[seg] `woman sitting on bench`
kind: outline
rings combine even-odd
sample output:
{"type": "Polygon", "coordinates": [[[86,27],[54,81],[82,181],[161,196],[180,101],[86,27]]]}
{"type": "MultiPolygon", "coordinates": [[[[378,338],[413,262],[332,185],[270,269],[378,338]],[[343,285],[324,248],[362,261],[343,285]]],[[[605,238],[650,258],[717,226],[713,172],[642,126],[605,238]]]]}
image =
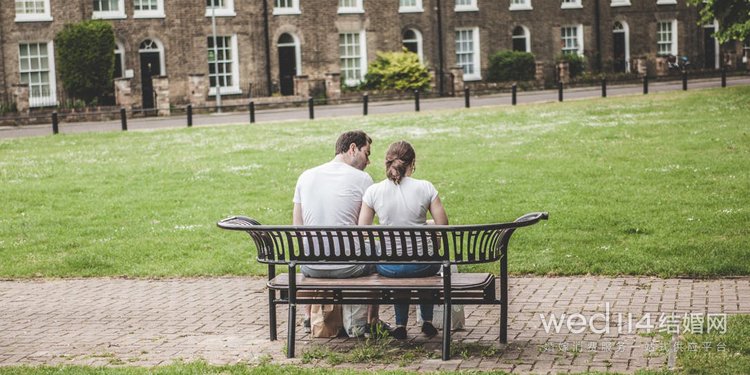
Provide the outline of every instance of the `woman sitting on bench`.
{"type": "MultiPolygon", "coordinates": [[[[365,192],[359,218],[359,225],[372,225],[375,213],[377,214],[381,225],[401,226],[427,225],[426,215],[429,211],[436,225],[448,225],[448,219],[435,187],[428,181],[411,178],[415,170],[415,151],[408,142],[400,141],[390,145],[386,154],[385,163],[387,179],[372,185],[365,192]]],[[[377,265],[377,271],[381,276],[396,278],[425,277],[434,275],[440,271],[440,264],[398,264],[396,265],[377,265]]],[[[405,304],[394,305],[396,324],[396,328],[390,332],[395,339],[405,339],[409,305],[405,304]]],[[[420,304],[420,310],[424,321],[421,330],[428,338],[438,333],[432,322],[434,304],[420,304]]],[[[394,249],[394,251],[407,251],[410,255],[414,250],[409,246],[405,249],[394,249]]],[[[432,251],[430,243],[423,251],[432,251]]]]}

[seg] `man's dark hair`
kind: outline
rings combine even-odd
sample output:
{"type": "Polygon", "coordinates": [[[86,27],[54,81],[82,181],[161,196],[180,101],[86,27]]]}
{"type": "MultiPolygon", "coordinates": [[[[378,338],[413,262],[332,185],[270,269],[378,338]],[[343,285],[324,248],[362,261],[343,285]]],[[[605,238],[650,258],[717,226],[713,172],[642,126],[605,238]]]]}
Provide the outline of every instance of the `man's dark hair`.
{"type": "Polygon", "coordinates": [[[359,150],[364,146],[372,143],[372,139],[364,132],[360,130],[352,131],[346,132],[340,135],[336,143],[335,150],[335,155],[346,153],[350,146],[353,142],[359,150]]]}

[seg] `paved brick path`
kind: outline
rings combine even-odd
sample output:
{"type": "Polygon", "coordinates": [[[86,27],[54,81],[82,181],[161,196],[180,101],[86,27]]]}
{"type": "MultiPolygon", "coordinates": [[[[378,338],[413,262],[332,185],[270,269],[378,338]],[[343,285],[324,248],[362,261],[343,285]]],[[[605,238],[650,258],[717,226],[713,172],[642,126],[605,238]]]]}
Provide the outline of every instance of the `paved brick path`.
{"type": "MultiPolygon", "coordinates": [[[[278,309],[280,341],[268,342],[266,293],[263,280],[256,278],[208,278],[159,280],[85,279],[36,281],[0,281],[0,365],[37,364],[129,365],[148,366],[203,359],[211,363],[253,362],[270,355],[275,363],[300,363],[299,359],[287,360],[283,354],[286,308],[278,309]]],[[[417,360],[401,368],[398,363],[367,368],[423,370],[497,369],[515,372],[554,373],[597,371],[633,372],[637,369],[666,367],[670,357],[663,335],[643,335],[644,331],[627,332],[627,313],[631,313],[635,322],[648,313],[655,314],[654,326],[658,326],[658,314],[685,313],[750,314],[750,278],[706,280],[637,278],[566,277],[558,278],[521,277],[511,279],[509,344],[491,356],[460,357],[446,362],[435,359],[417,360]],[[546,333],[538,314],[562,313],[590,315],[604,312],[609,303],[610,333],[595,334],[590,330],[577,334],[566,331],[546,333]],[[618,324],[618,316],[623,316],[623,324],[618,324]]],[[[455,333],[453,342],[473,343],[498,348],[498,308],[467,306],[467,329],[455,333]]],[[[357,346],[357,339],[312,339],[298,332],[298,357],[312,346],[323,345],[338,349],[357,346]]],[[[424,340],[414,325],[409,333],[413,343],[421,343],[429,351],[439,351],[440,339],[424,340]]],[[[392,320],[391,308],[383,307],[383,318],[392,320]]],[[[366,368],[358,364],[343,364],[339,367],[366,368]]]]}

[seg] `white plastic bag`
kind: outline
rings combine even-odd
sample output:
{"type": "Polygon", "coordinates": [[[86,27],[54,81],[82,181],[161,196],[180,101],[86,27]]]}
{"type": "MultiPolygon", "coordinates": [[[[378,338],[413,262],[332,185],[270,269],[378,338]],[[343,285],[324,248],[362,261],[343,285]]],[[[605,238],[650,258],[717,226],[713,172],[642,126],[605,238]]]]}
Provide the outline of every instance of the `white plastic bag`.
{"type": "Polygon", "coordinates": [[[364,336],[366,329],[368,310],[368,305],[343,305],[343,327],[349,337],[357,337],[364,336]]]}

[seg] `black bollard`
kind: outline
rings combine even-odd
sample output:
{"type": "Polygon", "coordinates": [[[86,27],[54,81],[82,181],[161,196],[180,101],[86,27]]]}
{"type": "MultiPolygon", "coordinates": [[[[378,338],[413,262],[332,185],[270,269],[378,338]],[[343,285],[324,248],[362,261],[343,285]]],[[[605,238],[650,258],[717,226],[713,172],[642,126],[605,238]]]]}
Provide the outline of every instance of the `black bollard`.
{"type": "Polygon", "coordinates": [[[560,82],[558,82],[558,98],[559,102],[563,102],[563,84],[560,80],[560,82]]]}
{"type": "Polygon", "coordinates": [[[415,109],[416,113],[420,111],[420,95],[419,90],[414,90],[415,109]]]}
{"type": "Polygon", "coordinates": [[[467,86],[465,89],[464,87],[464,92],[465,108],[470,108],[470,90],[467,86]]]}
{"type": "Polygon", "coordinates": [[[687,73],[688,72],[684,71],[682,73],[682,90],[685,91],[688,89],[687,78],[687,73]]]}
{"type": "Polygon", "coordinates": [[[725,88],[727,84],[726,81],[726,76],[727,72],[726,67],[722,67],[721,74],[721,87],[724,88],[725,88]]]}
{"type": "Polygon", "coordinates": [[[363,96],[363,116],[367,116],[368,114],[369,96],[366,92],[363,96]]]}
{"type": "Polygon", "coordinates": [[[254,101],[250,101],[249,105],[248,106],[250,121],[250,123],[255,123],[255,106],[254,101]]]}
{"type": "Polygon", "coordinates": [[[121,108],[120,111],[121,125],[122,131],[127,131],[127,121],[126,112],[125,108],[121,108]]]}
{"type": "Polygon", "coordinates": [[[605,98],[607,97],[607,85],[606,78],[602,78],[601,83],[602,97],[605,98]]]}
{"type": "Polygon", "coordinates": [[[649,77],[645,76],[643,78],[643,93],[644,95],[648,94],[649,90],[648,84],[648,78],[649,77]]]}
{"type": "Polygon", "coordinates": [[[52,115],[52,128],[53,134],[57,134],[59,133],[58,120],[58,116],[57,112],[53,112],[52,115]]]}
{"type": "Polygon", "coordinates": [[[314,99],[311,97],[310,96],[308,100],[309,114],[309,119],[312,120],[314,119],[314,99]]]}
{"type": "Polygon", "coordinates": [[[187,113],[187,127],[192,127],[193,123],[193,113],[192,106],[193,105],[189,104],[186,109],[187,113]]]}
{"type": "Polygon", "coordinates": [[[517,103],[517,85],[518,84],[514,83],[511,88],[512,92],[512,104],[514,107],[517,103]]]}

